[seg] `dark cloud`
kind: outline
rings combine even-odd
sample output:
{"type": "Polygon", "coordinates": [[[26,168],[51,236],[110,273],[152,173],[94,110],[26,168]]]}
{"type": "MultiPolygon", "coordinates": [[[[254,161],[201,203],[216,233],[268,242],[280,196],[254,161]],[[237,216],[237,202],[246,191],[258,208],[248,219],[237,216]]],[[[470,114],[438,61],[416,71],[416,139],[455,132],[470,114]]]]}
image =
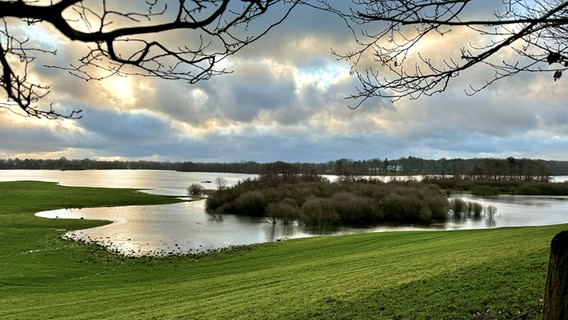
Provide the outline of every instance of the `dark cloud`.
{"type": "Polygon", "coordinates": [[[252,66],[253,75],[247,74],[251,69],[232,75],[226,79],[227,83],[226,90],[216,92],[220,94],[215,95],[215,100],[223,114],[230,119],[243,122],[249,122],[257,118],[260,112],[265,110],[269,112],[276,110],[285,108],[295,104],[295,88],[294,79],[287,77],[277,77],[268,69],[266,65],[252,66]]]}
{"type": "MultiPolygon", "coordinates": [[[[119,157],[131,159],[154,159],[176,161],[287,161],[318,162],[344,158],[362,159],[375,158],[395,158],[411,155],[425,158],[495,156],[506,156],[564,159],[568,156],[568,116],[565,110],[566,95],[562,80],[554,82],[549,74],[526,74],[500,81],[471,98],[463,92],[470,86],[483,84],[495,74],[483,68],[465,72],[451,82],[447,92],[415,101],[403,99],[394,103],[386,99],[370,99],[355,110],[348,109],[358,103],[345,98],[356,92],[357,79],[349,75],[350,65],[335,58],[331,53],[332,48],[344,53],[354,47],[352,35],[341,20],[331,14],[300,6],[289,19],[264,38],[223,62],[232,73],[192,85],[183,82],[131,77],[84,82],[59,69],[43,68],[43,64],[67,66],[76,62],[85,48],[83,44],[59,41],[56,37],[46,37],[43,44],[59,47],[57,56],[47,55],[34,64],[33,73],[44,83],[52,85],[47,105],[51,102],[61,110],[84,109],[84,118],[73,122],[28,121],[7,112],[0,112],[0,155],[4,157],[14,155],[85,157],[119,157]]],[[[469,9],[472,16],[493,11],[496,5],[489,1],[478,1],[469,9]]],[[[428,49],[434,59],[446,52],[446,42],[435,42],[436,46],[428,49]]],[[[172,34],[171,42],[176,42],[178,34],[172,34]]],[[[451,39],[461,39],[457,33],[451,39]]]]}
{"type": "Polygon", "coordinates": [[[8,155],[10,154],[31,153],[29,152],[37,153],[59,151],[66,148],[70,142],[64,131],[58,132],[50,128],[44,127],[10,126],[0,126],[0,135],[1,139],[0,150],[0,154],[8,155]]]}
{"type": "Polygon", "coordinates": [[[157,116],[137,111],[129,112],[121,112],[110,109],[90,109],[85,112],[83,119],[78,120],[80,126],[86,131],[86,135],[93,135],[105,140],[119,142],[123,144],[137,143],[149,141],[167,139],[174,131],[169,123],[157,116]]]}

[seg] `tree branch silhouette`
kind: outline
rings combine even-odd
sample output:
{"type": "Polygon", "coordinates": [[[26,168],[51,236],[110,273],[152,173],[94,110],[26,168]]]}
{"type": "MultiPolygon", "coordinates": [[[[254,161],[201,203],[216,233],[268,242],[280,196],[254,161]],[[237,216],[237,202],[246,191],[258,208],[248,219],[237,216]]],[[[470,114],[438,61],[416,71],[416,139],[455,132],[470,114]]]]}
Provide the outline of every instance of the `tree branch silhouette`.
{"type": "Polygon", "coordinates": [[[48,108],[38,106],[50,92],[50,86],[37,83],[31,75],[31,65],[38,55],[55,55],[56,51],[47,50],[34,43],[34,35],[24,38],[9,28],[15,24],[30,26],[36,24],[49,24],[70,41],[84,43],[88,51],[79,60],[68,65],[46,65],[46,67],[65,71],[85,81],[100,80],[114,76],[130,76],[153,77],[168,80],[182,80],[191,84],[230,72],[220,66],[220,62],[257,40],[283,21],[300,1],[293,0],[151,0],[135,3],[105,0],[91,1],[70,0],[50,1],[24,0],[6,0],[0,2],[0,86],[6,92],[6,100],[0,103],[0,107],[24,115],[41,118],[81,118],[81,110],[74,110],[65,114],[55,111],[51,103],[48,108]],[[269,12],[273,15],[268,23],[259,18],[269,12]],[[179,37],[181,42],[172,38],[179,37]]]}
{"type": "Polygon", "coordinates": [[[568,2],[559,0],[505,0],[489,2],[470,0],[352,0],[349,10],[339,10],[337,6],[323,0],[319,0],[319,8],[340,15],[353,31],[358,48],[351,52],[335,53],[338,59],[351,62],[353,72],[358,78],[360,84],[355,93],[348,98],[357,101],[352,108],[357,108],[370,98],[381,97],[396,101],[402,98],[416,99],[445,91],[452,80],[467,70],[482,66],[491,68],[494,75],[478,86],[471,85],[464,90],[467,95],[473,95],[499,80],[525,72],[551,72],[555,82],[568,67],[568,2]],[[427,56],[424,52],[429,40],[459,31],[468,33],[458,54],[450,52],[437,53],[435,57],[427,56]],[[503,59],[500,54],[507,51],[509,59],[503,59]],[[490,12],[483,5],[492,7],[494,11],[490,12]]]}

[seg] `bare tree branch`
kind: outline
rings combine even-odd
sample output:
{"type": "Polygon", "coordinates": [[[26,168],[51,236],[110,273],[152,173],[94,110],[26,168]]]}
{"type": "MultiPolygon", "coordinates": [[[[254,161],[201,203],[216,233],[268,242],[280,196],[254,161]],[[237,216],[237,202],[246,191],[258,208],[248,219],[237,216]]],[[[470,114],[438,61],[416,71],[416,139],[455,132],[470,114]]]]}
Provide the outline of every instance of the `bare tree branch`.
{"type": "Polygon", "coordinates": [[[465,94],[472,95],[497,81],[524,72],[552,72],[555,81],[561,78],[563,70],[568,69],[568,2],[559,0],[505,0],[488,2],[471,0],[353,0],[349,10],[339,10],[336,5],[319,0],[319,8],[340,15],[349,25],[360,48],[352,52],[335,53],[338,58],[352,63],[352,69],[361,84],[350,98],[356,101],[355,109],[369,99],[375,97],[389,98],[394,101],[404,98],[416,99],[445,91],[452,80],[465,71],[478,66],[485,66],[494,69],[493,77],[486,79],[485,83],[476,87],[470,85],[465,94]],[[446,35],[451,32],[467,32],[469,38],[464,38],[464,44],[459,51],[459,55],[449,52],[445,54],[445,58],[429,57],[424,54],[424,46],[429,40],[446,35]],[[516,60],[512,61],[498,58],[505,51],[516,54],[516,60]],[[372,58],[373,66],[365,65],[372,58]],[[491,4],[493,11],[487,10],[491,4]],[[553,63],[555,68],[548,68],[553,63]]]}
{"type": "Polygon", "coordinates": [[[70,40],[85,43],[88,49],[86,54],[76,62],[72,62],[68,65],[51,65],[46,67],[64,70],[83,80],[100,80],[116,75],[124,76],[128,75],[186,81],[191,84],[230,72],[218,66],[221,61],[257,40],[283,21],[300,1],[296,0],[148,0],[140,4],[115,0],[82,1],[78,0],[44,1],[30,0],[0,0],[0,16],[3,26],[0,30],[0,87],[5,91],[7,100],[0,103],[0,108],[6,108],[14,112],[18,109],[28,116],[43,118],[79,118],[81,110],[76,110],[66,114],[57,113],[51,106],[45,110],[37,106],[49,93],[49,87],[35,83],[29,78],[30,66],[36,55],[57,53],[31,44],[34,39],[23,39],[10,33],[10,27],[15,18],[29,25],[40,23],[50,24],[65,37],[70,40]],[[275,13],[275,19],[271,23],[261,22],[258,18],[270,10],[275,13]],[[174,36],[182,38],[185,43],[173,40],[174,36]],[[259,31],[251,33],[253,24],[259,31]]]}

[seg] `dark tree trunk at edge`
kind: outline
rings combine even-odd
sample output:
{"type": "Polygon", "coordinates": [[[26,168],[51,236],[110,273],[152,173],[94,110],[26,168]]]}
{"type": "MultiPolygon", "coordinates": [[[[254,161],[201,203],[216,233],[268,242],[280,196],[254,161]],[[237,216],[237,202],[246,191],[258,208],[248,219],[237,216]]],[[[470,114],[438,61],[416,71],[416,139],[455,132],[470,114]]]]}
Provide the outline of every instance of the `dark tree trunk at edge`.
{"type": "Polygon", "coordinates": [[[543,315],[543,320],[563,320],[568,319],[568,231],[563,231],[554,237],[551,243],[551,249],[548,273],[546,282],[543,315]]]}

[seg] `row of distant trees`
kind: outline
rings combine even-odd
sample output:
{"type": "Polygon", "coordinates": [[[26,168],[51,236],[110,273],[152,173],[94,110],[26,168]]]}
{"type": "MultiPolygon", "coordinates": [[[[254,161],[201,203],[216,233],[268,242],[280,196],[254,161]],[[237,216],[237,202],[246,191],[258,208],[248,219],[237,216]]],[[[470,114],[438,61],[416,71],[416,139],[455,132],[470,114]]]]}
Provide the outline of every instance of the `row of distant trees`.
{"type": "Polygon", "coordinates": [[[469,178],[480,178],[490,180],[514,180],[543,181],[554,175],[568,175],[568,161],[558,161],[508,158],[504,159],[483,158],[465,159],[445,159],[431,160],[414,157],[405,157],[397,159],[386,159],[354,160],[345,158],[321,163],[289,163],[280,161],[268,163],[260,163],[252,161],[246,161],[221,163],[176,162],[134,161],[103,161],[87,159],[73,160],[62,157],[58,159],[0,159],[0,169],[37,169],[60,170],[115,169],[139,169],[170,170],[192,172],[223,172],[270,175],[277,175],[292,178],[297,175],[335,174],[344,177],[386,175],[439,175],[448,177],[469,178]]]}
{"type": "Polygon", "coordinates": [[[243,173],[258,174],[260,169],[260,164],[252,161],[245,161],[229,163],[206,163],[184,162],[168,162],[146,161],[113,161],[82,159],[69,159],[62,157],[58,159],[21,159],[17,158],[11,159],[0,159],[0,169],[22,169],[67,170],[97,170],[120,169],[128,169],[137,170],[141,169],[152,170],[167,170],[197,172],[224,172],[243,173]]]}
{"type": "Polygon", "coordinates": [[[547,180],[553,175],[568,175],[568,161],[533,160],[524,158],[518,159],[511,157],[506,159],[484,158],[462,159],[458,158],[448,159],[429,160],[410,156],[397,159],[375,159],[359,161],[344,159],[336,160],[334,166],[336,174],[345,176],[368,175],[436,175],[461,178],[479,178],[489,180],[525,180],[530,181],[535,180],[540,181],[547,180]]]}
{"type": "Polygon", "coordinates": [[[553,172],[545,166],[545,165],[534,160],[524,159],[516,159],[511,157],[504,160],[492,159],[486,159],[481,163],[474,166],[468,173],[469,178],[473,179],[477,178],[485,180],[510,180],[533,181],[548,181],[553,172]]]}

